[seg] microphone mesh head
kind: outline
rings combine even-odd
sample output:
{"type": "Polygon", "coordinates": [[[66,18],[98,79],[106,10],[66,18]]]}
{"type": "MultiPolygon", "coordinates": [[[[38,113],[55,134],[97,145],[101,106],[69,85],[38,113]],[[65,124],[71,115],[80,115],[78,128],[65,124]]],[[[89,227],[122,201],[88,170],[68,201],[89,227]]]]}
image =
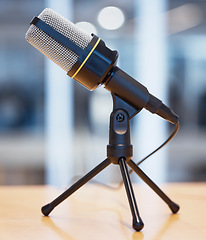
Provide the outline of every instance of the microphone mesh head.
{"type": "MultiPolygon", "coordinates": [[[[25,37],[28,42],[36,48],[47,57],[67,72],[70,70],[77,61],[79,56],[63,45],[58,42],[33,24],[29,28],[25,37]]],[[[38,17],[39,18],[60,33],[65,36],[70,40],[83,49],[87,47],[92,38],[90,35],[82,31],[72,23],[51,9],[46,8],[42,11],[38,17]]]]}

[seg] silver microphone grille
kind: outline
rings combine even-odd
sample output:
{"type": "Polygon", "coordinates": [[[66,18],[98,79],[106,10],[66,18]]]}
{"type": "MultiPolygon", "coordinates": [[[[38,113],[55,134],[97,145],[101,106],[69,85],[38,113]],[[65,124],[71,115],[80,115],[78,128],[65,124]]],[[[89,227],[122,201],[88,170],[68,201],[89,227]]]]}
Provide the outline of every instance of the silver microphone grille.
{"type": "MultiPolygon", "coordinates": [[[[36,48],[47,57],[67,72],[70,70],[77,61],[79,56],[57,41],[44,32],[33,24],[29,28],[25,37],[28,42],[36,48]]],[[[46,23],[80,47],[84,50],[88,45],[91,40],[92,40],[92,36],[82,31],[72,23],[51,9],[47,8],[42,11],[38,17],[39,18],[46,23]]]]}

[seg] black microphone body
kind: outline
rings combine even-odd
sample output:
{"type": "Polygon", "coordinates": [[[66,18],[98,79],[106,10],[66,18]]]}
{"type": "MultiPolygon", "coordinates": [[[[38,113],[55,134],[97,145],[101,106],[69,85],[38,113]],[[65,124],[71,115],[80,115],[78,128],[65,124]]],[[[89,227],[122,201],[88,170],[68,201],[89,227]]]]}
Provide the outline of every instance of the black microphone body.
{"type": "Polygon", "coordinates": [[[110,50],[101,39],[94,35],[85,37],[83,33],[70,22],[59,15],[50,9],[45,9],[39,16],[39,18],[36,17],[32,20],[30,29],[27,31],[26,38],[31,44],[65,70],[69,76],[76,80],[90,90],[94,90],[100,85],[105,85],[106,89],[115,94],[138,111],[144,108],[160,116],[175,125],[178,121],[178,116],[174,113],[160,100],[149,93],[147,88],[116,66],[118,55],[117,51],[110,50]],[[60,55],[51,54],[51,50],[52,52],[55,46],[60,55]],[[71,62],[68,68],[64,67],[68,64],[68,57],[71,62]],[[65,29],[67,25],[68,31],[65,30],[65,29]]]}
{"type": "MultiPolygon", "coordinates": [[[[168,121],[175,124],[178,120],[178,116],[173,112],[157,98],[152,95],[148,92],[147,88],[116,66],[116,62],[118,57],[118,52],[110,50],[101,39],[99,43],[79,72],[75,75],[85,58],[85,54],[80,56],[78,60],[67,74],[76,80],[87,88],[91,91],[95,89],[100,85],[104,84],[106,89],[115,94],[134,108],[138,110],[144,108],[160,116],[168,121]]],[[[87,53],[91,50],[93,45],[97,41],[98,37],[93,34],[93,38],[86,49],[85,48],[85,53],[87,53]]]]}

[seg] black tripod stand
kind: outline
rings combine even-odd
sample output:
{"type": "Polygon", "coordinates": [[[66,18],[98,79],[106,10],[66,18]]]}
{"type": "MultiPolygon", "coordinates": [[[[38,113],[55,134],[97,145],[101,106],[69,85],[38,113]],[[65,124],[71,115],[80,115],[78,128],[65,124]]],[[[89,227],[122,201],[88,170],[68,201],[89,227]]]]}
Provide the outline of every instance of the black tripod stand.
{"type": "Polygon", "coordinates": [[[112,163],[115,164],[119,164],[128,199],[133,219],[133,227],[136,231],[140,231],[144,225],[140,216],[134,194],[133,189],[129,175],[127,165],[146,183],[150,186],[169,207],[173,213],[177,213],[179,209],[179,206],[168,198],[167,196],[131,159],[133,150],[130,141],[130,129],[129,120],[135,116],[141,109],[138,110],[133,108],[114,94],[112,94],[113,98],[113,105],[114,103],[113,111],[110,116],[110,124],[109,141],[109,145],[107,145],[107,158],[68,189],[64,192],[58,197],[50,203],[42,207],[42,213],[46,216],[58,205],[82,186],[90,180],[105,168],[112,163]]]}

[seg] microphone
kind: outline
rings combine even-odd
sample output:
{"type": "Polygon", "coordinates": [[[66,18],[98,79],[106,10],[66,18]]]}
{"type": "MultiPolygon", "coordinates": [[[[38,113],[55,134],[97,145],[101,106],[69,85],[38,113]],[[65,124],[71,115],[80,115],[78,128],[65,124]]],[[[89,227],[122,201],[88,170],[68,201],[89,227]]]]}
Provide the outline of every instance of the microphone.
{"type": "Polygon", "coordinates": [[[118,52],[110,50],[100,38],[93,34],[89,35],[80,29],[72,23],[51,9],[47,8],[42,11],[38,17],[34,17],[31,22],[25,37],[27,41],[60,67],[67,72],[68,75],[90,90],[94,90],[100,85],[104,85],[105,89],[115,94],[138,111],[144,108],[151,112],[156,114],[175,125],[178,121],[178,116],[160,100],[148,92],[147,88],[116,66],[118,56],[118,52]]]}

